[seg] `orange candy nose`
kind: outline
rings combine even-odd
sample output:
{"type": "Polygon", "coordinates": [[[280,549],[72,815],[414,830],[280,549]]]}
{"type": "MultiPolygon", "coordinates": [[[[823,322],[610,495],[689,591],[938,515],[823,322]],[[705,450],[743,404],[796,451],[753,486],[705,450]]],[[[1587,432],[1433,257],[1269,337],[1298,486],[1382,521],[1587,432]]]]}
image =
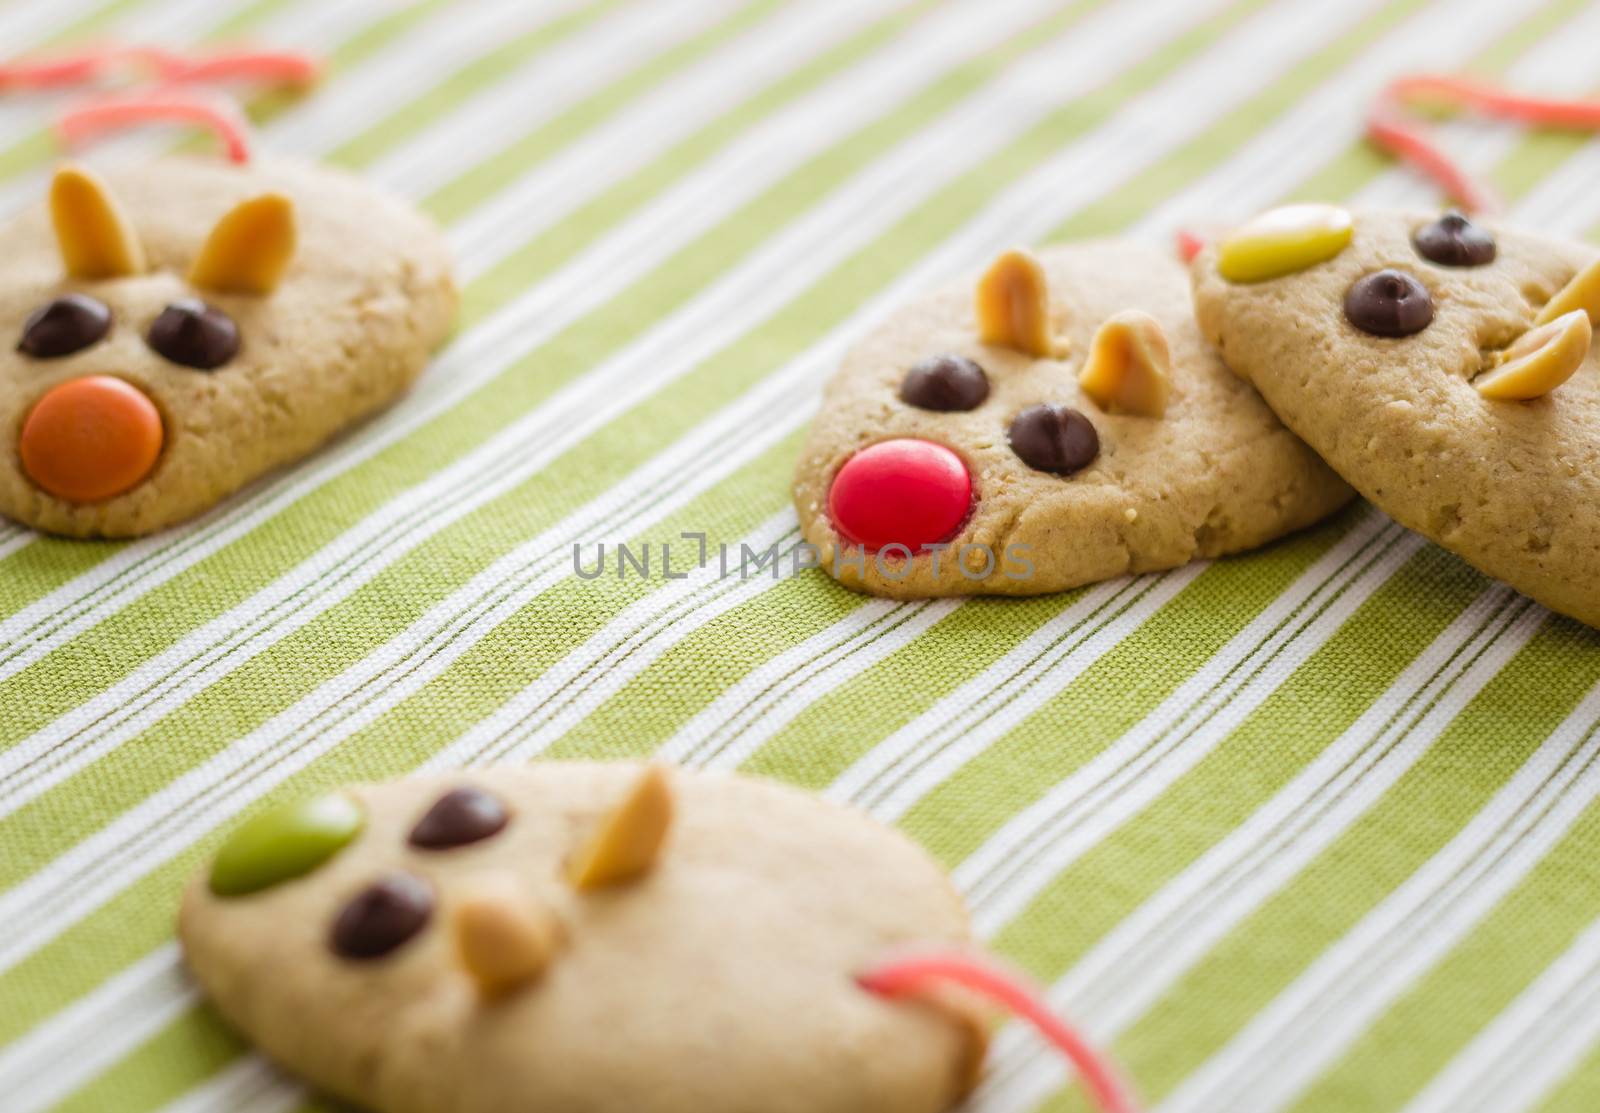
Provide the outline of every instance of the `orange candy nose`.
{"type": "Polygon", "coordinates": [[[148,396],[123,380],[108,376],[90,376],[71,380],[50,389],[34,406],[23,425],[19,447],[23,467],[28,476],[45,491],[68,502],[85,503],[106,499],[129,490],[146,477],[153,468],[164,444],[164,432],[160,413],[148,396]]]}

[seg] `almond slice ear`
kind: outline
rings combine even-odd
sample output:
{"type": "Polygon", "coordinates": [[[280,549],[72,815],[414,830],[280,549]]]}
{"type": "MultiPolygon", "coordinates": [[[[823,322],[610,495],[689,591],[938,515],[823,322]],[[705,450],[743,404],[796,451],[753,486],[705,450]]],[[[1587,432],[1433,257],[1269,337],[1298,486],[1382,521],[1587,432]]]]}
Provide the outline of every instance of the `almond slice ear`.
{"type": "Polygon", "coordinates": [[[1472,382],[1483,397],[1495,400],[1527,400],[1543,396],[1562,384],[1582,366],[1588,354],[1592,338],[1592,328],[1587,314],[1582,309],[1575,309],[1547,323],[1533,328],[1497,356],[1493,364],[1472,382]]]}
{"type": "Polygon", "coordinates": [[[485,998],[500,997],[537,979],[550,964],[561,938],[560,924],[551,913],[522,898],[511,883],[505,880],[464,896],[456,906],[452,919],[452,930],[461,962],[485,998]]]}
{"type": "Polygon", "coordinates": [[[267,193],[241,202],[222,217],[214,227],[191,268],[188,280],[197,287],[223,292],[263,295],[270,293],[276,288],[296,249],[296,233],[293,204],[288,197],[278,193],[267,193]]]}
{"type": "Polygon", "coordinates": [[[1052,335],[1047,278],[1038,259],[1026,250],[1016,249],[1001,254],[990,266],[978,283],[975,295],[975,307],[980,338],[984,343],[1009,347],[1036,357],[1047,357],[1057,354],[1058,347],[1052,335]]]}
{"type": "Polygon", "coordinates": [[[142,273],[147,268],[142,246],[128,218],[108,186],[98,175],[76,165],[66,165],[56,171],[49,193],[50,215],[67,275],[82,279],[102,279],[142,273]]]}
{"type": "Polygon", "coordinates": [[[1105,321],[1096,332],[1086,361],[1079,375],[1080,386],[1104,411],[1154,417],[1164,416],[1170,391],[1171,354],[1165,333],[1158,320],[1143,311],[1131,309],[1119,312],[1105,321]]]}
{"type": "Polygon", "coordinates": [[[1535,326],[1545,325],[1574,310],[1583,310],[1592,325],[1600,325],[1600,258],[1578,272],[1543,308],[1535,318],[1535,326]]]}
{"type": "Polygon", "coordinates": [[[665,765],[656,764],[646,768],[630,789],[625,799],[603,819],[586,845],[569,863],[568,873],[572,883],[579,891],[634,880],[649,871],[658,857],[673,819],[674,799],[665,765]]]}

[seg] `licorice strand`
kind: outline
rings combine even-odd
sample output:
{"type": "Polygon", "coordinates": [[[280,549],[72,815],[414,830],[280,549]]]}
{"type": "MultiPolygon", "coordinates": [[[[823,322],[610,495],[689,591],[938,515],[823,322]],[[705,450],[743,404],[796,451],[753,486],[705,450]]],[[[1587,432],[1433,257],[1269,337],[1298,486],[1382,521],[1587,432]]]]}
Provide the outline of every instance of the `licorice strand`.
{"type": "Polygon", "coordinates": [[[869,991],[888,998],[918,995],[942,983],[951,983],[989,998],[1034,1026],[1042,1036],[1071,1062],[1103,1113],[1137,1113],[1138,1107],[1111,1063],[1074,1029],[1054,1014],[1042,993],[1025,978],[993,962],[968,953],[928,951],[894,957],[856,976],[858,984],[869,991]]]}
{"type": "Polygon", "coordinates": [[[219,98],[207,98],[169,89],[157,89],[151,91],[101,97],[81,102],[63,112],[56,122],[57,133],[66,145],[75,146],[103,133],[153,122],[174,122],[192,124],[213,132],[219,139],[229,160],[239,165],[248,162],[251,156],[250,128],[242,114],[232,102],[219,98]]]}

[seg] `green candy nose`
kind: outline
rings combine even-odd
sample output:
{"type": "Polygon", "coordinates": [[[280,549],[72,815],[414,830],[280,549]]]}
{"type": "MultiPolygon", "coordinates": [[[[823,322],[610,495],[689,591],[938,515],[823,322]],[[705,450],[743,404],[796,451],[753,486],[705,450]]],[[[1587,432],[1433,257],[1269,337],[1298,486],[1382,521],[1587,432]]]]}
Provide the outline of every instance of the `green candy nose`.
{"type": "Polygon", "coordinates": [[[280,806],[258,815],[237,829],[220,849],[214,861],[209,880],[211,892],[224,897],[249,894],[312,871],[350,842],[363,829],[364,815],[358,803],[340,792],[280,806]]]}

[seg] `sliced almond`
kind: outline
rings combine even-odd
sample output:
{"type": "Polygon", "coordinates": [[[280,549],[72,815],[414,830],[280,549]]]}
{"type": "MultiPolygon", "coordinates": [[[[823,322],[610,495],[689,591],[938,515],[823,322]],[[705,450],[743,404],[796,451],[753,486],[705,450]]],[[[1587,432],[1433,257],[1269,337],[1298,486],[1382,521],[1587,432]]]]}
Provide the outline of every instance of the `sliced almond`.
{"type": "Polygon", "coordinates": [[[1570,378],[1585,361],[1591,344],[1592,330],[1589,318],[1583,310],[1575,309],[1547,323],[1531,329],[1497,356],[1489,368],[1473,380],[1473,384],[1483,397],[1497,400],[1528,400],[1546,395],[1570,378]]]}
{"type": "Polygon", "coordinates": [[[1600,258],[1578,272],[1543,308],[1535,319],[1535,325],[1545,325],[1572,311],[1583,310],[1592,325],[1600,325],[1600,258]]]}
{"type": "Polygon", "coordinates": [[[452,920],[453,933],[462,964],[486,998],[500,997],[539,978],[548,967],[560,943],[561,926],[553,913],[524,897],[508,879],[467,895],[458,902],[452,920]]]}
{"type": "Polygon", "coordinates": [[[191,268],[189,279],[195,286],[216,291],[260,295],[270,294],[277,286],[296,249],[296,227],[293,203],[287,196],[277,193],[266,193],[240,202],[222,217],[213,228],[191,268]]]}
{"type": "Polygon", "coordinates": [[[568,872],[572,884],[580,890],[594,888],[632,880],[648,872],[657,859],[671,824],[674,811],[674,802],[666,767],[652,764],[638,778],[623,801],[603,819],[585,847],[571,861],[568,872]]]}
{"type": "Polygon", "coordinates": [[[1160,322],[1141,310],[1129,309],[1117,313],[1102,324],[1095,334],[1087,359],[1079,375],[1080,386],[1100,408],[1109,412],[1155,417],[1164,415],[1170,392],[1171,355],[1167,339],[1160,322]]]}
{"type": "Polygon", "coordinates": [[[980,338],[984,343],[1008,347],[1039,358],[1054,355],[1057,350],[1051,328],[1047,278],[1037,258],[1025,250],[1018,249],[1004,252],[990,266],[977,284],[975,303],[980,338]]]}
{"type": "Polygon", "coordinates": [[[127,276],[143,272],[147,266],[142,246],[127,216],[108,186],[99,176],[82,167],[67,164],[56,172],[50,189],[49,204],[53,227],[67,275],[82,279],[100,279],[127,276]]]}

